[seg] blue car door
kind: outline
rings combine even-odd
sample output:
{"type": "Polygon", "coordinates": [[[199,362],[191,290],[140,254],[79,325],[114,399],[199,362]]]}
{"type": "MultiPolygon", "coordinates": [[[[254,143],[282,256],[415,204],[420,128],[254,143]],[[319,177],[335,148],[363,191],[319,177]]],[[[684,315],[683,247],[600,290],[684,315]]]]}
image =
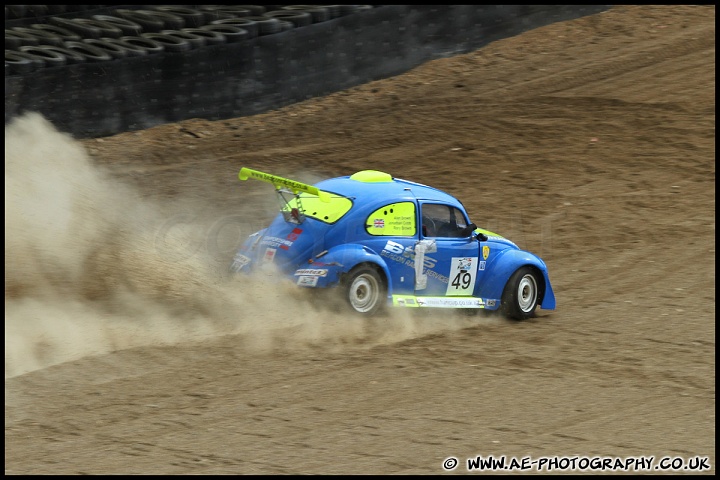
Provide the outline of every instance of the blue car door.
{"type": "Polygon", "coordinates": [[[422,234],[421,239],[435,243],[434,247],[430,247],[425,257],[425,272],[427,279],[425,288],[420,288],[423,282],[418,282],[415,292],[416,296],[443,297],[468,297],[472,295],[479,276],[484,273],[484,261],[479,242],[469,234],[464,233],[468,222],[461,210],[453,206],[439,203],[425,202],[421,204],[422,234]]]}

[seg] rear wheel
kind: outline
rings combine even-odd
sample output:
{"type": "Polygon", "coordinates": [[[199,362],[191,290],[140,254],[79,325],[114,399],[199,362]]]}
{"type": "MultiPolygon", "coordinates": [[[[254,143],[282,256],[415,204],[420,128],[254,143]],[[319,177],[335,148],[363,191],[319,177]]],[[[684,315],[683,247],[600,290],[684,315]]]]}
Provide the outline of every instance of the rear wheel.
{"type": "Polygon", "coordinates": [[[505,287],[502,298],[502,313],[513,320],[524,320],[532,317],[538,305],[540,280],[537,271],[529,267],[522,267],[515,272],[510,278],[505,287]]]}
{"type": "Polygon", "coordinates": [[[354,312],[367,316],[371,316],[381,312],[385,306],[386,302],[386,294],[387,288],[384,280],[381,274],[374,268],[368,265],[361,265],[351,270],[344,282],[344,295],[349,305],[354,312]]]}

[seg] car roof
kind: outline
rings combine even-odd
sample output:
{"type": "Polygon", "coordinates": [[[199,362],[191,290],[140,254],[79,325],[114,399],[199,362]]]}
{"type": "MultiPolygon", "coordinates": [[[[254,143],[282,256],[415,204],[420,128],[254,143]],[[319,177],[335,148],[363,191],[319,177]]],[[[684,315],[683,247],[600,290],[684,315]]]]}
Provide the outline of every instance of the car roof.
{"type": "Polygon", "coordinates": [[[412,199],[437,201],[447,203],[462,208],[462,204],[453,196],[436,188],[422,184],[394,177],[387,173],[375,170],[363,170],[349,176],[343,176],[325,180],[314,185],[319,189],[353,198],[357,202],[364,204],[400,201],[412,199]]]}

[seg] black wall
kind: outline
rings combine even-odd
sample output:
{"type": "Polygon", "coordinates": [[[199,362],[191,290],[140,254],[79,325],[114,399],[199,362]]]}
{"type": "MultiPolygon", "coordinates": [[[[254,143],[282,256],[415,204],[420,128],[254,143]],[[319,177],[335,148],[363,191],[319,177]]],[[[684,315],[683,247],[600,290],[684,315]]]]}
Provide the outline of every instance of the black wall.
{"type": "Polygon", "coordinates": [[[442,6],[391,5],[376,7],[338,18],[269,35],[260,36],[235,43],[204,47],[181,53],[164,53],[101,62],[41,68],[25,75],[5,75],[5,122],[25,111],[39,111],[59,129],[79,138],[101,137],[191,118],[220,119],[252,115],[368,82],[400,74],[429,60],[472,51],[496,40],[519,34],[526,30],[607,10],[610,6],[582,6],[458,5],[442,6]]]}

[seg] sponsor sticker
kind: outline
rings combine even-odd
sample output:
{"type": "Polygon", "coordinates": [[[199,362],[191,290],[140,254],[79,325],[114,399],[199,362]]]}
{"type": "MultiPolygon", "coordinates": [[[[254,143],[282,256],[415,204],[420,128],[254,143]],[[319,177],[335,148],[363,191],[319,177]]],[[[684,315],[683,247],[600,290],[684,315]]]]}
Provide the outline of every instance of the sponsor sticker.
{"type": "Polygon", "coordinates": [[[317,286],[319,277],[317,276],[312,276],[302,275],[304,276],[299,276],[297,281],[297,285],[302,286],[309,287],[313,287],[317,286]]]}
{"type": "Polygon", "coordinates": [[[264,264],[265,263],[272,263],[274,260],[275,255],[277,250],[273,248],[266,248],[263,259],[264,264]]]}
{"type": "Polygon", "coordinates": [[[295,271],[295,275],[297,276],[302,275],[309,275],[314,276],[323,277],[327,276],[328,270],[326,269],[299,269],[295,271]]]}
{"type": "Polygon", "coordinates": [[[450,274],[446,294],[450,296],[463,296],[472,295],[475,285],[476,274],[478,269],[474,267],[478,260],[478,257],[453,257],[451,263],[450,274]]]}

